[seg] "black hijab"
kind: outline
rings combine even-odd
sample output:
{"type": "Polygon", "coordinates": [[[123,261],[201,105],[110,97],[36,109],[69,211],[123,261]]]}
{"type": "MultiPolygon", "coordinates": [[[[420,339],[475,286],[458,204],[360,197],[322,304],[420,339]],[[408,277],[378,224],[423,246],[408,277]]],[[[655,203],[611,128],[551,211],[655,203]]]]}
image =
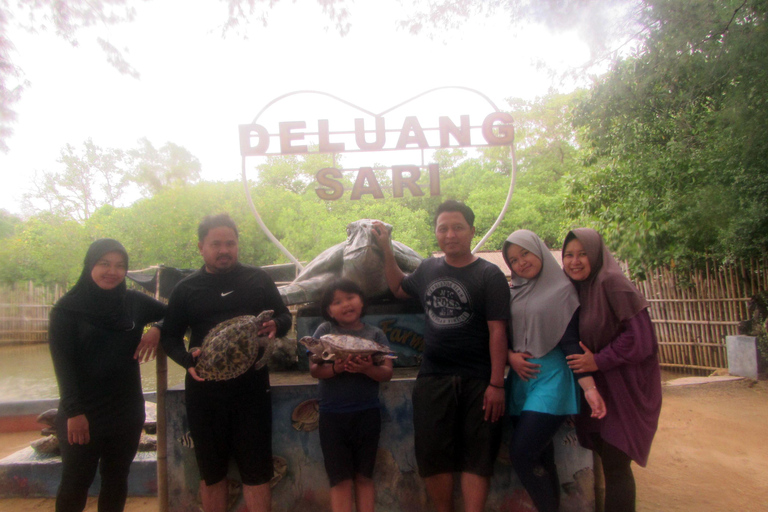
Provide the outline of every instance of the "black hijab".
{"type": "Polygon", "coordinates": [[[86,318],[88,322],[105,329],[119,331],[131,330],[134,326],[127,310],[125,301],[127,290],[125,279],[117,286],[110,290],[104,290],[96,284],[91,276],[92,270],[100,259],[109,252],[119,252],[125,259],[126,269],[128,265],[128,256],[127,252],[120,242],[112,239],[99,239],[92,243],[85,256],[83,269],[80,277],[74,287],[58,300],[54,308],[86,318]]]}

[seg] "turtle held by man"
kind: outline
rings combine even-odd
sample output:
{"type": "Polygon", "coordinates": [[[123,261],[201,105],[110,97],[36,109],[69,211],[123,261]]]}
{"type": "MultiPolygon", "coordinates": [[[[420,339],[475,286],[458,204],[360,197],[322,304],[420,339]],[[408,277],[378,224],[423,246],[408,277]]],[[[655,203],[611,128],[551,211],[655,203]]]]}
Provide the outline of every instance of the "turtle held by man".
{"type": "Polygon", "coordinates": [[[338,359],[345,359],[349,356],[359,356],[363,357],[370,356],[375,364],[379,364],[385,359],[395,359],[389,348],[370,340],[349,335],[333,334],[327,334],[317,338],[307,336],[300,339],[300,343],[304,345],[311,354],[311,358],[314,362],[331,361],[338,359]]]}
{"type": "MultiPolygon", "coordinates": [[[[347,240],[327,249],[314,258],[290,284],[280,287],[279,291],[284,303],[288,305],[319,301],[323,288],[332,280],[340,277],[349,279],[359,285],[368,300],[383,297],[390,293],[384,273],[383,254],[373,235],[373,219],[361,219],[347,224],[347,240]]],[[[406,273],[413,272],[423,259],[416,251],[394,239],[391,243],[397,264],[406,273]]],[[[392,225],[383,223],[387,230],[392,233],[392,225]]]]}
{"type": "MultiPolygon", "coordinates": [[[[196,372],[202,379],[218,381],[232,379],[241,375],[253,366],[258,369],[267,364],[270,355],[274,347],[273,339],[258,334],[264,323],[272,319],[274,310],[265,310],[257,316],[247,315],[239,316],[220,323],[213,328],[203,340],[195,367],[196,372]]],[[[193,347],[192,351],[199,350],[193,347]]]]}

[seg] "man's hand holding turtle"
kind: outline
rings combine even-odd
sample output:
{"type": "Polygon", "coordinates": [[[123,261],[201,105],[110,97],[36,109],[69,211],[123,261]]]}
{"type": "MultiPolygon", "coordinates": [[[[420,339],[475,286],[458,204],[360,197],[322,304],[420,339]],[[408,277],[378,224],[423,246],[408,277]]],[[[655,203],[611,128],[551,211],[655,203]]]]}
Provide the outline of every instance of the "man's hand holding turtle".
{"type": "MultiPolygon", "coordinates": [[[[194,366],[188,368],[188,372],[192,377],[195,381],[202,382],[206,379],[201,378],[197,373],[194,366]]],[[[197,348],[190,352],[195,362],[201,353],[201,349],[197,348]]]]}
{"type": "Polygon", "coordinates": [[[275,337],[277,330],[276,324],[274,320],[270,320],[261,324],[257,332],[257,336],[266,336],[271,339],[275,337]]]}

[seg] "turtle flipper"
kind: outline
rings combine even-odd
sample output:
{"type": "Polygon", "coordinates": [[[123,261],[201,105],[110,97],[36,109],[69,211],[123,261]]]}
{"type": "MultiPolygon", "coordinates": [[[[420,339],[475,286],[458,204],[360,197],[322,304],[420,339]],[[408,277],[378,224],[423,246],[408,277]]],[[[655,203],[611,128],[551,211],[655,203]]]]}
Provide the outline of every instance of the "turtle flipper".
{"type": "Polygon", "coordinates": [[[264,350],[261,356],[254,365],[254,369],[258,370],[268,364],[270,358],[275,348],[275,339],[269,339],[264,348],[264,350]]]}

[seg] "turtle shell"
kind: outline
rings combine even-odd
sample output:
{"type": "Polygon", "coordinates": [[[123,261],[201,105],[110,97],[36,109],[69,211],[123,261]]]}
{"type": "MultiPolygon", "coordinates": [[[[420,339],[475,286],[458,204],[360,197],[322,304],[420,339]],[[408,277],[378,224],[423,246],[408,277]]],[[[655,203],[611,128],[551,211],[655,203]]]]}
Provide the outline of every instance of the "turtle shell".
{"type": "Polygon", "coordinates": [[[334,359],[343,359],[350,355],[355,356],[373,356],[377,359],[388,358],[395,358],[395,356],[389,355],[392,351],[387,347],[370,340],[349,335],[327,334],[317,338],[305,337],[299,341],[307,347],[307,349],[316,356],[326,361],[334,359]]]}
{"type": "Polygon", "coordinates": [[[217,381],[233,379],[244,373],[259,360],[263,359],[262,367],[266,362],[266,357],[272,340],[266,336],[259,336],[258,331],[263,323],[270,320],[274,312],[269,309],[256,316],[249,315],[239,316],[220,323],[213,328],[205,338],[200,348],[201,352],[197,360],[195,368],[197,375],[204,379],[217,381]]]}

